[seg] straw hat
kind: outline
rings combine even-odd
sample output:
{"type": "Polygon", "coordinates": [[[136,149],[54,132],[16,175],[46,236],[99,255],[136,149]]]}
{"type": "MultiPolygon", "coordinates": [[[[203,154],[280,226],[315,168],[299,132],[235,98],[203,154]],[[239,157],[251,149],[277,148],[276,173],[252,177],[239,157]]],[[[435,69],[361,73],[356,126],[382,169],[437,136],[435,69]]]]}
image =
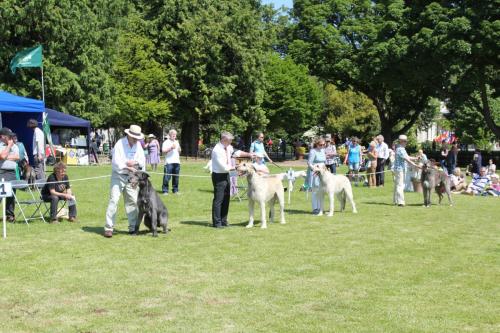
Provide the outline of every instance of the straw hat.
{"type": "Polygon", "coordinates": [[[130,125],[129,129],[125,129],[125,133],[129,136],[131,137],[139,140],[144,139],[144,134],[142,134],[141,129],[141,127],[137,125],[130,125]]]}
{"type": "Polygon", "coordinates": [[[149,134],[148,137],[149,138],[155,138],[157,137],[153,134],[149,134]]]}
{"type": "Polygon", "coordinates": [[[325,141],[331,141],[331,134],[326,134],[325,137],[325,141]]]}
{"type": "Polygon", "coordinates": [[[408,139],[406,135],[400,135],[399,137],[399,141],[408,141],[408,139]]]}

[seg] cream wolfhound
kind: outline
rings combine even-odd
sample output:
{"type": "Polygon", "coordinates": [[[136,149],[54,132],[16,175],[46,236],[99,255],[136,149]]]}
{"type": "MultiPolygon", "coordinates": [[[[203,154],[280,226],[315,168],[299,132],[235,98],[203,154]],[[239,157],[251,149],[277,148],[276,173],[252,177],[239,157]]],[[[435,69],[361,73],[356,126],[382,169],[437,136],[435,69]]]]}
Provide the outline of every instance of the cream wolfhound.
{"type": "Polygon", "coordinates": [[[249,228],[253,227],[254,221],[254,204],[255,202],[259,203],[261,210],[261,228],[267,228],[265,203],[270,201],[270,221],[273,222],[274,218],[274,204],[277,197],[280,205],[281,220],[280,223],[285,225],[284,208],[284,188],[282,183],[283,175],[258,175],[253,165],[251,164],[244,163],[239,165],[236,169],[239,175],[247,175],[248,185],[249,213],[249,224],[245,227],[249,228]]]}
{"type": "Polygon", "coordinates": [[[343,175],[334,175],[329,172],[324,165],[316,165],[312,171],[318,173],[320,180],[320,189],[318,194],[320,198],[320,212],[316,215],[323,215],[324,205],[324,194],[327,193],[329,197],[330,204],[328,216],[333,216],[334,212],[334,195],[336,195],[340,202],[342,212],[345,208],[346,198],[350,201],[353,213],[358,213],[354,202],[351,184],[348,178],[343,175]]]}

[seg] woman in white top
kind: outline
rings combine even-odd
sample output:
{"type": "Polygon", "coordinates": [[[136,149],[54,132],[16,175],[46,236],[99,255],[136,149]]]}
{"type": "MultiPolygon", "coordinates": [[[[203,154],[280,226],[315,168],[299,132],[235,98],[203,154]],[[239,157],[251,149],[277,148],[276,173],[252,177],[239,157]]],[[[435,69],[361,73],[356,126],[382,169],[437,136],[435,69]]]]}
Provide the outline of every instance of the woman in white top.
{"type": "Polygon", "coordinates": [[[164,195],[168,195],[170,178],[172,178],[172,193],[178,194],[178,190],[180,167],[180,156],[181,148],[179,143],[176,139],[177,132],[173,128],[169,132],[169,137],[163,142],[162,147],[162,152],[166,154],[165,159],[164,174],[162,187],[162,191],[164,195]]]}

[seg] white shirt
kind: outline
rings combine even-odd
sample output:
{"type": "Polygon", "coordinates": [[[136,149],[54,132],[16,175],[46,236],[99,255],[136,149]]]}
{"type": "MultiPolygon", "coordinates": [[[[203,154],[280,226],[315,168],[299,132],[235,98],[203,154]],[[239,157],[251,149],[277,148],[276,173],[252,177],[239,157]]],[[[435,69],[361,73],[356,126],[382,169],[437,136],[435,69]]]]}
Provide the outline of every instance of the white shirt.
{"type": "Polygon", "coordinates": [[[175,163],[180,164],[180,153],[179,155],[180,149],[180,145],[178,141],[179,140],[174,140],[168,139],[163,142],[162,147],[162,151],[172,148],[175,142],[176,146],[176,149],[173,149],[169,151],[166,155],[165,160],[165,164],[171,164],[175,163]]]}
{"type": "Polygon", "coordinates": [[[385,142],[381,142],[383,143],[377,144],[376,149],[378,157],[378,158],[385,159],[389,158],[389,151],[388,146],[385,142]]]}
{"type": "Polygon", "coordinates": [[[126,162],[129,160],[134,160],[139,164],[139,168],[145,171],[145,158],[144,151],[139,141],[135,142],[137,143],[131,147],[128,142],[127,135],[118,141],[115,145],[113,150],[112,163],[112,171],[122,174],[127,173],[129,169],[126,169],[126,162]]]}
{"type": "Polygon", "coordinates": [[[233,154],[233,148],[230,144],[226,149],[220,142],[215,145],[212,151],[211,157],[212,163],[212,172],[217,173],[228,173],[231,168],[232,170],[231,161],[231,157],[233,154]]]}
{"type": "Polygon", "coordinates": [[[34,130],[33,141],[32,146],[33,152],[33,156],[40,154],[45,157],[45,148],[44,150],[45,142],[44,134],[43,132],[40,128],[36,127],[34,130]]]}
{"type": "MultiPolygon", "coordinates": [[[[18,147],[15,143],[10,149],[9,153],[6,158],[5,160],[0,160],[0,169],[7,170],[15,170],[17,165],[17,162],[13,160],[9,160],[8,157],[11,157],[16,154],[19,155],[19,149],[18,147]]],[[[0,152],[3,152],[7,147],[4,142],[0,142],[0,152]]]]}

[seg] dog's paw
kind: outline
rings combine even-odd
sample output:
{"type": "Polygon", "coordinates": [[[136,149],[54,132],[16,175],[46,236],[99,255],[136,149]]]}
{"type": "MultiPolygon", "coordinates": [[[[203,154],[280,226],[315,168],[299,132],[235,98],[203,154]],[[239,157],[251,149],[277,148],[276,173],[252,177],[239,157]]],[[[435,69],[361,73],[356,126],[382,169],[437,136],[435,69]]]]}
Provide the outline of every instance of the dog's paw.
{"type": "Polygon", "coordinates": [[[316,212],[315,216],[323,216],[323,212],[321,211],[317,213],[316,212]]]}
{"type": "Polygon", "coordinates": [[[262,224],[261,229],[267,229],[267,225],[263,225],[262,224]]]}
{"type": "Polygon", "coordinates": [[[280,224],[286,224],[286,221],[281,221],[280,224]]]}
{"type": "Polygon", "coordinates": [[[253,224],[248,224],[247,223],[246,228],[252,228],[253,226],[253,224]]]}
{"type": "Polygon", "coordinates": [[[359,212],[357,210],[353,210],[353,214],[357,214],[359,212]]]}
{"type": "Polygon", "coordinates": [[[335,215],[332,213],[330,213],[329,212],[328,217],[332,217],[335,215]]]}

